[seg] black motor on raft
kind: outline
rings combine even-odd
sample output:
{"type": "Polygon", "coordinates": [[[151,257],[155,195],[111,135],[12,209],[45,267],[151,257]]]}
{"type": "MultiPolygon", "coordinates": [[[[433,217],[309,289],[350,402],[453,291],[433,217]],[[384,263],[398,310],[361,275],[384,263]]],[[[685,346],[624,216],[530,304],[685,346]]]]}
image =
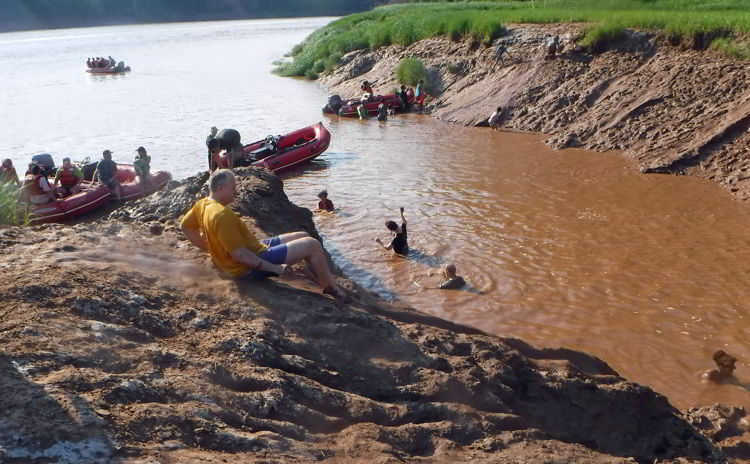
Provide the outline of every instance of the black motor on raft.
{"type": "Polygon", "coordinates": [[[323,113],[330,114],[338,114],[339,110],[343,105],[343,101],[339,95],[332,95],[328,97],[328,102],[322,109],[323,113]]]}

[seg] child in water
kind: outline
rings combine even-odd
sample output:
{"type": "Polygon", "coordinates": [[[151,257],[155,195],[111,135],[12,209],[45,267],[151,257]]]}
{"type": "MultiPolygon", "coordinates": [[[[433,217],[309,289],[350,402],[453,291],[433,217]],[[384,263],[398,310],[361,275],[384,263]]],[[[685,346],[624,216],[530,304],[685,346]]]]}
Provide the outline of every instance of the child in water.
{"type": "Polygon", "coordinates": [[[318,204],[318,210],[324,210],[330,212],[334,210],[334,205],[331,200],[328,199],[328,195],[327,190],[323,190],[317,195],[320,200],[318,204]]]}
{"type": "Polygon", "coordinates": [[[722,350],[717,350],[712,357],[718,368],[705,372],[703,375],[704,379],[712,382],[719,383],[733,377],[733,373],[737,366],[735,366],[737,359],[722,350]]]}
{"type": "Polygon", "coordinates": [[[395,221],[387,221],[385,224],[386,228],[393,233],[393,238],[387,246],[383,244],[379,237],[375,237],[375,241],[387,250],[393,249],[395,253],[402,255],[408,254],[409,249],[407,239],[407,222],[404,216],[404,208],[401,206],[400,211],[402,222],[401,226],[397,225],[395,221]]]}
{"type": "Polygon", "coordinates": [[[452,263],[444,265],[443,272],[444,278],[449,279],[441,283],[439,287],[441,289],[459,289],[467,284],[461,276],[456,276],[456,266],[452,263]]]}

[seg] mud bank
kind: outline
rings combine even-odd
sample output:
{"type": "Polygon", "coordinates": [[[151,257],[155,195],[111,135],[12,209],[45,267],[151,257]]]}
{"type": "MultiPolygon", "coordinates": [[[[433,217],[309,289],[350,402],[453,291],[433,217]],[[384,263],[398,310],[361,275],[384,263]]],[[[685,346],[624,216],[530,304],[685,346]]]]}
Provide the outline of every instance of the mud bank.
{"type": "Polygon", "coordinates": [[[371,51],[357,51],[343,57],[344,65],[320,80],[330,91],[346,97],[360,95],[359,85],[364,78],[375,83],[377,92],[387,93],[397,86],[392,73],[402,58],[415,56],[424,62],[437,97],[424,109],[439,119],[457,124],[476,125],[485,121],[497,106],[503,106],[504,128],[541,132],[548,135],[547,142],[556,148],[579,147],[600,151],[619,150],[638,161],[643,172],[696,175],[717,182],[743,200],[750,198],[750,133],[750,63],[733,60],[707,48],[710,38],[697,37],[694,43],[673,45],[661,34],[629,30],[626,38],[597,54],[575,48],[583,35],[581,25],[510,25],[508,34],[500,39],[515,59],[494,67],[493,50],[473,41],[453,42],[443,38],[427,39],[407,47],[393,46],[371,51]],[[543,59],[543,41],[550,35],[560,35],[564,49],[555,60],[543,59]]]}
{"type": "MultiPolygon", "coordinates": [[[[89,224],[0,230],[1,305],[0,319],[0,459],[1,463],[226,462],[580,462],[725,462],[730,457],[747,457],[748,443],[737,441],[744,431],[744,410],[718,407],[679,412],[663,396],[620,377],[603,360],[565,349],[536,349],[519,340],[491,336],[382,300],[339,275],[338,281],[353,296],[350,305],[325,297],[305,279],[240,283],[223,278],[178,230],[178,217],[205,191],[207,175],[203,173],[111,214],[109,218],[89,224]]],[[[237,211],[263,236],[303,229],[317,237],[310,211],[288,202],[279,179],[263,170],[240,169],[237,211]]]]}

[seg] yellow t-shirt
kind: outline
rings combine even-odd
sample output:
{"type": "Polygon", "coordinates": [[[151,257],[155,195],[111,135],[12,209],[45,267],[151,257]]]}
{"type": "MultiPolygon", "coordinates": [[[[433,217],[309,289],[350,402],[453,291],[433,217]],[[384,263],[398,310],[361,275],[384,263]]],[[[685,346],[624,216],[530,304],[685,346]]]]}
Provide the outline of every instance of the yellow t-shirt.
{"type": "Polygon", "coordinates": [[[207,198],[203,198],[197,202],[183,218],[180,226],[200,230],[203,236],[213,260],[218,268],[234,277],[238,277],[246,274],[250,271],[249,267],[234,260],[231,256],[231,252],[244,247],[257,255],[269,248],[262,244],[249,230],[243,221],[233,211],[214,200],[207,198]]]}

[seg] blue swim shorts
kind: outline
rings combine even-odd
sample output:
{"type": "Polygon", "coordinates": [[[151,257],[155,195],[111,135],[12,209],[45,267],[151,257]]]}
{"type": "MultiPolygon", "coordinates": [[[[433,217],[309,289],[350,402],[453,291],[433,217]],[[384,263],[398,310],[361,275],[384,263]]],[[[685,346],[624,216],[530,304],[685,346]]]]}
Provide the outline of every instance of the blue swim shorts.
{"type": "MultiPolygon", "coordinates": [[[[260,241],[269,247],[266,251],[262,252],[258,256],[265,261],[275,264],[284,264],[287,256],[287,245],[281,243],[281,239],[277,236],[262,240],[260,241]]],[[[269,277],[274,277],[278,275],[272,272],[266,271],[253,270],[245,275],[239,278],[243,280],[254,280],[269,277]]]]}

